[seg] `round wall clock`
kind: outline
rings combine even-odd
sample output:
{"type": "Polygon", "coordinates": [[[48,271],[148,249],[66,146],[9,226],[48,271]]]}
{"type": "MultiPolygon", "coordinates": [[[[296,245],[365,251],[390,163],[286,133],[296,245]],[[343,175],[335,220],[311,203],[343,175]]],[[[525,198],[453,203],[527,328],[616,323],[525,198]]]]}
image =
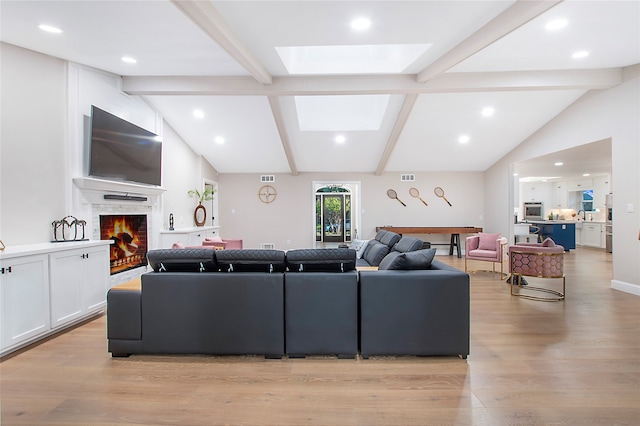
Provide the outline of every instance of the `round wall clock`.
{"type": "Polygon", "coordinates": [[[277,192],[275,188],[273,186],[269,185],[264,185],[259,189],[258,194],[258,196],[261,201],[265,203],[269,203],[273,202],[276,198],[277,196],[277,192]]]}

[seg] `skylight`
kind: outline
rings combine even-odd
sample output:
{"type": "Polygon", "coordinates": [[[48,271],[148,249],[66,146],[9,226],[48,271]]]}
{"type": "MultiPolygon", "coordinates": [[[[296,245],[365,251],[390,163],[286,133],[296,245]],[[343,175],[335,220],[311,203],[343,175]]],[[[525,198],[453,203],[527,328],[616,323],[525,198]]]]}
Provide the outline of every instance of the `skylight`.
{"type": "Polygon", "coordinates": [[[400,73],[413,63],[429,49],[432,44],[391,44],[387,45],[355,45],[333,46],[302,46],[276,47],[276,50],[287,70],[291,75],[310,74],[318,75],[327,74],[377,74],[400,73]]]}
{"type": "Polygon", "coordinates": [[[300,131],[358,131],[379,130],[391,95],[337,95],[335,96],[296,96],[295,101],[300,131]]]}

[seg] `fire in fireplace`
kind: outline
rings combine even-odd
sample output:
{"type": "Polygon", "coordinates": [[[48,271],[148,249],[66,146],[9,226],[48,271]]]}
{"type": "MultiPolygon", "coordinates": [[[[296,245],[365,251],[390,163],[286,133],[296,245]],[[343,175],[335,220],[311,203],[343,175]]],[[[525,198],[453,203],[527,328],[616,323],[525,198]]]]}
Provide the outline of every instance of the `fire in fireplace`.
{"type": "Polygon", "coordinates": [[[147,261],[146,257],[147,251],[147,216],[143,214],[139,215],[100,215],[100,239],[105,240],[113,240],[114,242],[110,247],[110,273],[111,275],[134,268],[147,265],[147,261]]]}

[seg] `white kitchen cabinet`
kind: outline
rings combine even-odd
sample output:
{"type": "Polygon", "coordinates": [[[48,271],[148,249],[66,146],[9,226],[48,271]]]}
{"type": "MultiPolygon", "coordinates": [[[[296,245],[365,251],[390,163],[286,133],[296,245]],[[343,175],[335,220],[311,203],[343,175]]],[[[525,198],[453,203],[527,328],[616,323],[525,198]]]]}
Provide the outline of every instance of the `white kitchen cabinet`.
{"type": "Polygon", "coordinates": [[[570,191],[585,191],[583,190],[593,189],[593,183],[592,179],[581,179],[577,180],[573,180],[567,181],[567,190],[570,191]]]}
{"type": "Polygon", "coordinates": [[[551,190],[552,194],[551,201],[551,207],[555,209],[564,209],[568,208],[568,200],[567,183],[563,181],[561,182],[555,182],[551,183],[551,190]]]}
{"type": "Polygon", "coordinates": [[[602,176],[600,177],[593,177],[593,204],[594,208],[601,209],[605,209],[606,195],[610,193],[609,176],[602,176]]]}
{"type": "Polygon", "coordinates": [[[179,242],[186,246],[200,246],[205,238],[210,238],[219,235],[219,227],[215,226],[205,226],[203,227],[187,228],[172,230],[174,231],[161,231],[161,248],[170,248],[175,243],[179,242]]]}
{"type": "Polygon", "coordinates": [[[46,254],[23,256],[0,260],[0,305],[2,309],[1,318],[2,322],[0,348],[2,353],[47,332],[50,328],[49,307],[48,258],[46,254]]]}
{"type": "Polygon", "coordinates": [[[521,203],[526,202],[536,201],[541,202],[547,202],[550,196],[550,187],[548,183],[540,182],[528,182],[526,183],[522,183],[520,189],[520,194],[521,203]]]}
{"type": "Polygon", "coordinates": [[[109,253],[108,246],[97,246],[61,251],[50,254],[50,282],[51,304],[51,327],[55,328],[99,310],[105,306],[109,279],[109,253]]]}
{"type": "Polygon", "coordinates": [[[600,248],[604,248],[604,224],[599,223],[583,222],[582,229],[580,237],[581,241],[581,245],[591,247],[600,248]]]}

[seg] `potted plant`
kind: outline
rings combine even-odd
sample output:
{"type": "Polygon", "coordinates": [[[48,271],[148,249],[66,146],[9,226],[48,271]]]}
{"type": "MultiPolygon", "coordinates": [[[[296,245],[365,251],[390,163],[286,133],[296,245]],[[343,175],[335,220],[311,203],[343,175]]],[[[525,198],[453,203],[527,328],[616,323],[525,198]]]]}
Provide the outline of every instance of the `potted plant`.
{"type": "Polygon", "coordinates": [[[204,226],[206,219],[206,208],[202,203],[205,201],[209,201],[214,199],[213,195],[216,193],[216,189],[210,187],[201,191],[197,189],[193,189],[188,191],[188,196],[195,196],[198,200],[198,206],[196,206],[194,213],[194,220],[197,226],[204,226]]]}

